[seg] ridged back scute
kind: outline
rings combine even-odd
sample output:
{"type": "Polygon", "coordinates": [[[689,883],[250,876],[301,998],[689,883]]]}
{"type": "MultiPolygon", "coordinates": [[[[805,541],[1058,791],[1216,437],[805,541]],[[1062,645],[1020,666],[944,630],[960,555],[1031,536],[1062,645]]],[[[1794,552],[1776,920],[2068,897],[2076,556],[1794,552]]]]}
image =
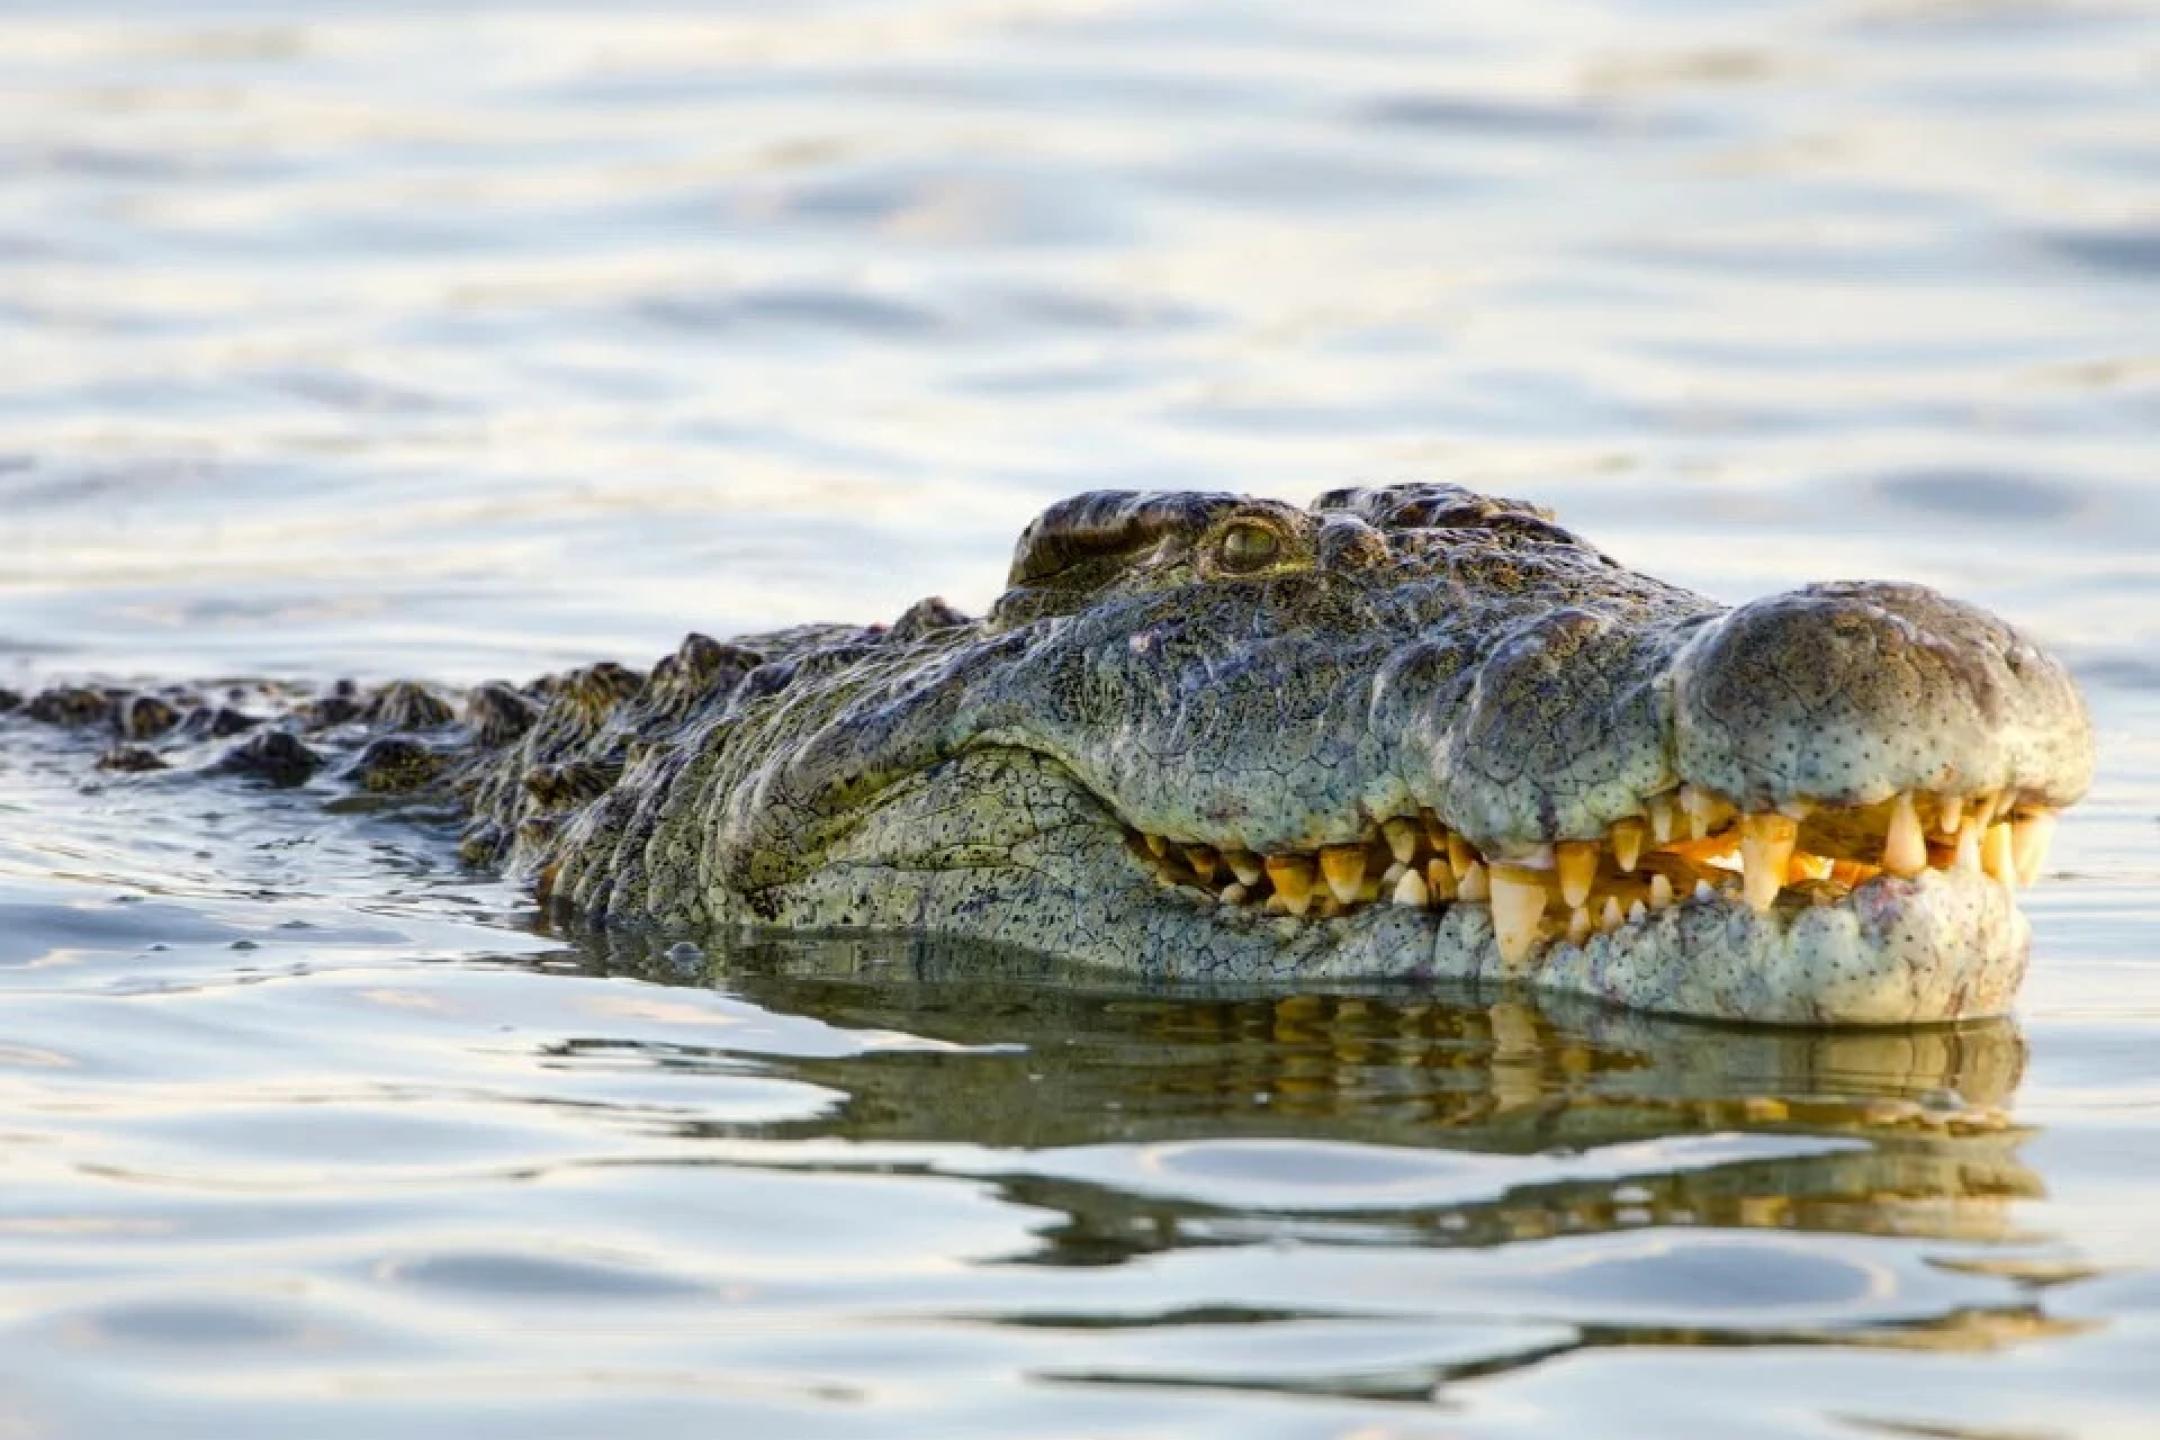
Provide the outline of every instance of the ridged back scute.
{"type": "Polygon", "coordinates": [[[1593,549],[1572,532],[1555,523],[1551,510],[1524,501],[1487,495],[1450,483],[1422,482],[1390,486],[1342,488],[1325,492],[1311,506],[1316,511],[1350,513],[1385,531],[1426,530],[1474,530],[1593,549]]]}

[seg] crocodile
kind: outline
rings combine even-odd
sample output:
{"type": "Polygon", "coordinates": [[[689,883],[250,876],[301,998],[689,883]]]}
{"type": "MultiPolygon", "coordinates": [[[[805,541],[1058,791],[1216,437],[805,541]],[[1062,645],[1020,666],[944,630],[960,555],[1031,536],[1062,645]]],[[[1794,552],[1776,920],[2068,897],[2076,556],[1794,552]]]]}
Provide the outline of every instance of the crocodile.
{"type": "Polygon", "coordinates": [[[1628,569],[1526,502],[1425,483],[1329,490],[1308,507],[1227,493],[1096,491],[1050,506],[1019,537],[1005,591],[980,618],[928,598],[888,625],[810,625],[722,642],[697,633],[646,672],[604,661],[521,685],[229,686],[215,691],[78,686],[0,700],[36,719],[113,736],[106,783],[157,783],[174,766],[454,807],[464,859],[522,879],[546,911],[594,925],[702,932],[750,929],[947,935],[1145,977],[1288,987],[1324,981],[1447,981],[1544,987],[1647,1010],[1773,1025],[1902,1025],[1994,1016],[2011,1007],[2031,946],[2016,894],[2042,874],[2057,813],[2085,793],[2094,763],[2090,721],[2066,666],[1991,614],[1913,583],[1825,582],[1732,607],[1628,569]]]}

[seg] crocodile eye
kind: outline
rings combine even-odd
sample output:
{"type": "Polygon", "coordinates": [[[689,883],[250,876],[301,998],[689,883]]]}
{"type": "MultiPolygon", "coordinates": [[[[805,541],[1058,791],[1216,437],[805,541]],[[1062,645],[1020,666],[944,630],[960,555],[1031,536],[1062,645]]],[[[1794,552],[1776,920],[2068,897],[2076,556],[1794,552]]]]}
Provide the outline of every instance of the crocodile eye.
{"type": "Polygon", "coordinates": [[[1222,535],[1219,548],[1220,560],[1225,569],[1232,572],[1249,572],[1261,569],[1276,560],[1282,548],[1279,536],[1271,527],[1253,522],[1241,522],[1230,525],[1222,535]]]}

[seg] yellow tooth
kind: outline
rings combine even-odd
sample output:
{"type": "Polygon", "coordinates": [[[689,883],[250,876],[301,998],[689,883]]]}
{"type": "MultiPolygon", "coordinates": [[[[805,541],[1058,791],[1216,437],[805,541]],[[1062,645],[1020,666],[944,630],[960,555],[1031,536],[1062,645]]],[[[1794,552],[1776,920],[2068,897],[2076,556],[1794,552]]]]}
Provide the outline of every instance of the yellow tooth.
{"type": "Polygon", "coordinates": [[[1955,834],[1961,830],[1963,807],[1963,796],[1958,794],[1945,794],[1938,797],[1937,829],[1945,834],[1955,834]]]}
{"type": "Polygon", "coordinates": [[[1958,830],[1954,863],[1958,869],[1977,872],[1981,867],[1981,825],[1975,820],[1961,825],[1958,830]]]}
{"type": "Polygon", "coordinates": [[[1631,903],[1626,913],[1626,919],[1629,924],[1636,924],[1642,922],[1647,916],[1647,909],[1643,900],[1639,898],[1631,903]]]}
{"type": "Polygon", "coordinates": [[[1882,867],[1902,877],[1912,877],[1927,868],[1927,853],[1924,835],[1918,819],[1911,792],[1900,792],[1894,804],[1884,847],[1882,867]]]}
{"type": "Polygon", "coordinates": [[[1645,803],[1652,840],[1659,845],[1669,844],[1674,838],[1675,815],[1674,802],[1670,795],[1651,796],[1645,803]]]}
{"type": "Polygon", "coordinates": [[[1629,818],[1617,822],[1611,827],[1610,840],[1617,866],[1624,873],[1634,872],[1645,841],[1646,827],[1642,820],[1629,818]]]}
{"type": "Polygon", "coordinates": [[[1427,862],[1425,873],[1429,898],[1436,903],[1450,902],[1457,898],[1457,879],[1452,869],[1444,858],[1437,856],[1427,862]]]}
{"type": "Polygon", "coordinates": [[[1460,835],[1450,832],[1446,840],[1449,863],[1458,879],[1463,879],[1478,860],[1478,852],[1460,835]]]}
{"type": "Polygon", "coordinates": [[[1586,907],[1578,906],[1571,910],[1566,931],[1567,939],[1570,944],[1581,947],[1594,931],[1594,923],[1586,907]]]}
{"type": "Polygon", "coordinates": [[[1320,868],[1332,893],[1345,905],[1357,899],[1364,880],[1367,860],[1365,847],[1361,844],[1325,846],[1320,850],[1320,868]]]}
{"type": "Polygon", "coordinates": [[[2057,819],[2053,812],[2043,810],[2018,815],[2013,822],[2014,834],[2013,849],[2020,885],[2029,887],[2036,883],[2046,863],[2057,819]]]}
{"type": "Polygon", "coordinates": [[[1981,842],[1980,855],[1983,868],[1990,876],[2007,885],[2015,887],[2018,882],[2012,824],[2004,820],[1988,826],[1981,842]]]}
{"type": "Polygon", "coordinates": [[[1264,860],[1265,869],[1277,896],[1283,900],[1285,910],[1292,915],[1304,915],[1310,906],[1314,871],[1311,857],[1297,854],[1268,855],[1264,860]]]}
{"type": "Polygon", "coordinates": [[[1249,888],[1257,885],[1265,870],[1260,856],[1243,850],[1224,850],[1221,856],[1236,877],[1239,883],[1249,888]]]}
{"type": "Polygon", "coordinates": [[[1489,876],[1485,866],[1474,861],[1458,878],[1458,894],[1463,901],[1488,902],[1490,898],[1489,876]]]}
{"type": "Polygon", "coordinates": [[[1159,859],[1165,858],[1169,850],[1169,843],[1163,836],[1152,834],[1145,834],[1143,838],[1147,847],[1153,856],[1159,859]]]}
{"type": "Polygon", "coordinates": [[[1588,898],[1597,869],[1600,847],[1594,842],[1569,841],[1557,844],[1555,861],[1563,901],[1570,907],[1581,907],[1588,898]]]}
{"type": "Polygon", "coordinates": [[[1623,925],[1625,918],[1624,913],[1616,897],[1609,894],[1605,899],[1599,918],[1599,929],[1607,933],[1617,930],[1623,925]]]}
{"type": "Polygon", "coordinates": [[[1220,861],[1220,854],[1211,847],[1201,844],[1194,844],[1184,847],[1185,857],[1196,875],[1204,883],[1212,880],[1220,861]]]}
{"type": "Polygon", "coordinates": [[[1664,873],[1657,873],[1652,876],[1649,889],[1649,906],[1653,911],[1668,908],[1674,903],[1674,894],[1670,879],[1664,873]]]}
{"type": "Polygon", "coordinates": [[[1420,809],[1419,818],[1427,845],[1436,852],[1444,852],[1447,844],[1448,831],[1435,812],[1430,809],[1420,809]]]}
{"type": "Polygon", "coordinates": [[[1688,816],[1691,838],[1699,840],[1705,838],[1716,830],[1723,821],[1733,813],[1732,807],[1713,793],[1695,786],[1682,786],[1679,793],[1681,806],[1688,816]]]}
{"type": "Polygon", "coordinates": [[[1543,875],[1538,871],[1510,865],[1494,865],[1490,877],[1490,909],[1496,942],[1504,964],[1510,970],[1519,970],[1536,947],[1540,923],[1547,903],[1547,893],[1543,875]]]}
{"type": "Polygon", "coordinates": [[[1219,894],[1219,900],[1226,905],[1234,905],[1244,903],[1249,897],[1250,893],[1244,885],[1233,883],[1222,890],[1219,894]]]}
{"type": "Polygon", "coordinates": [[[1398,882],[1401,876],[1412,868],[1404,862],[1396,861],[1388,865],[1382,873],[1379,883],[1382,889],[1391,889],[1398,882]]]}
{"type": "Polygon", "coordinates": [[[1420,841],[1420,828],[1417,821],[1408,818],[1396,817],[1383,822],[1382,830],[1389,849],[1397,861],[1407,865],[1415,859],[1420,841]]]}
{"type": "Polygon", "coordinates": [[[1406,869],[1394,886],[1392,897],[1393,903],[1398,906],[1424,908],[1429,902],[1428,886],[1415,869],[1406,869]]]}
{"type": "Polygon", "coordinates": [[[1745,899],[1757,913],[1768,912],[1784,884],[1798,832],[1798,822],[1787,816],[1772,812],[1745,815],[1741,821],[1741,853],[1745,899]]]}

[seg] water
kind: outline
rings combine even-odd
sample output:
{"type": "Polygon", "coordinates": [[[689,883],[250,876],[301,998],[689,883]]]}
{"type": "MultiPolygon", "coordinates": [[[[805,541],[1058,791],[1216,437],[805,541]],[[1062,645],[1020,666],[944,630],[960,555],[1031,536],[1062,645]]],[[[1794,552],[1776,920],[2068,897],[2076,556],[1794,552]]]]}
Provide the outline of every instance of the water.
{"type": "Polygon", "coordinates": [[[0,1435],[853,1436],[2150,1435],[2159,1424],[2160,969],[2154,947],[2160,795],[2160,23],[2119,0],[1232,7],[1104,0],[630,7],[181,3],[0,7],[0,684],[79,675],[522,676],[596,656],[649,660],[686,631],[890,616],[924,593],[987,604],[1013,534],[1042,503],[1089,485],[1228,486],[1299,499],[1351,478],[1450,477],[1541,500],[1630,563],[1733,599],[1814,577],[1888,573],[1935,583],[2009,613],[2078,666],[2097,715],[2103,769],[2034,901],[2037,964],[2015,1021],[1919,1035],[1770,1036],[1451,996],[1166,995],[1034,982],[940,946],[776,946],[694,960],[545,934],[517,893],[454,869],[439,827],[192,783],[96,785],[71,741],[0,745],[0,1435]]]}

